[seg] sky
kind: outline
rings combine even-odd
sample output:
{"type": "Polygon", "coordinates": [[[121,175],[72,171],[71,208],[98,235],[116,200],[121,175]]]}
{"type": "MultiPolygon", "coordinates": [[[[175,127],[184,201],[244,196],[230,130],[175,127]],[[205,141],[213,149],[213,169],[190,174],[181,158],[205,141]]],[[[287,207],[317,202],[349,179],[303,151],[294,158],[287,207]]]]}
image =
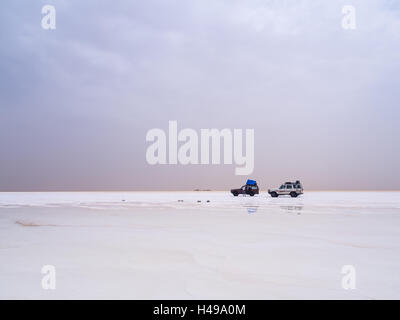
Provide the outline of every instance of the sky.
{"type": "Polygon", "coordinates": [[[400,76],[400,4],[397,0],[295,1],[169,0],[149,1],[5,0],[0,5],[0,191],[192,190],[197,189],[227,190],[243,185],[248,177],[257,180],[261,189],[275,187],[286,181],[301,180],[306,190],[400,190],[400,76]],[[147,132],[155,127],[168,131],[169,121],[177,121],[178,129],[191,128],[199,132],[203,128],[254,129],[254,172],[248,176],[235,175],[235,164],[205,165],[150,165],[146,160],[146,151],[150,144],[146,139],[147,132]],[[42,6],[52,4],[56,10],[56,30],[42,29],[42,6]],[[342,24],[344,4],[355,7],[356,29],[343,29],[342,24]]]}

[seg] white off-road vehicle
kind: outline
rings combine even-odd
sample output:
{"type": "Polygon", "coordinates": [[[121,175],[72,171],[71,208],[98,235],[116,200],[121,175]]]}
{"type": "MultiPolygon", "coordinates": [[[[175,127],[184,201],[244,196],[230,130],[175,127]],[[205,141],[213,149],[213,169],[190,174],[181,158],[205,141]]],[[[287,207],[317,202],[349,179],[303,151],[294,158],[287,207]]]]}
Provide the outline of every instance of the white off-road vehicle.
{"type": "Polygon", "coordinates": [[[297,182],[286,182],[283,184],[277,189],[269,189],[268,192],[272,197],[277,197],[280,195],[289,195],[292,197],[297,197],[298,195],[303,194],[303,188],[299,180],[295,181],[297,182]]]}

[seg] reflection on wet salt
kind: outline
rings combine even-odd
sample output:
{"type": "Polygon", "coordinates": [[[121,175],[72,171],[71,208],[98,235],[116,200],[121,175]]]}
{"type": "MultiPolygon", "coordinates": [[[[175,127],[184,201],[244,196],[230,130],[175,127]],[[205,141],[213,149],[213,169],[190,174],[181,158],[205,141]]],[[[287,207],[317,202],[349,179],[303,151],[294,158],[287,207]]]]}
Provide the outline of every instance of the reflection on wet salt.
{"type": "Polygon", "coordinates": [[[257,212],[259,206],[251,205],[247,204],[243,206],[247,209],[247,213],[249,214],[253,214],[257,212]]]}
{"type": "Polygon", "coordinates": [[[302,211],[303,207],[302,205],[298,205],[294,206],[290,205],[292,206],[280,206],[280,208],[286,212],[293,213],[293,212],[298,214],[299,216],[301,213],[301,209],[302,211]]]}

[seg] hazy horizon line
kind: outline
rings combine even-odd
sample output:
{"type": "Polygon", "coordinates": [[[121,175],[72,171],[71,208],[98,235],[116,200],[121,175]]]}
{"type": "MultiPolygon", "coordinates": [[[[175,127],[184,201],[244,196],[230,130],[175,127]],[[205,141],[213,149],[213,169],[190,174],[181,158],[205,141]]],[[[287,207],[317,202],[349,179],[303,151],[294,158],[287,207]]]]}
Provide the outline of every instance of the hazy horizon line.
{"type": "MultiPolygon", "coordinates": [[[[95,193],[108,192],[112,193],[125,192],[226,192],[230,193],[230,190],[56,190],[24,191],[18,190],[20,191],[0,191],[0,193],[56,193],[60,192],[81,193],[95,193]]],[[[400,192],[400,190],[394,189],[378,190],[380,189],[366,189],[364,190],[356,189],[311,189],[305,191],[305,193],[310,192],[400,192]]],[[[269,190],[267,189],[263,190],[260,192],[266,192],[269,190]]]]}

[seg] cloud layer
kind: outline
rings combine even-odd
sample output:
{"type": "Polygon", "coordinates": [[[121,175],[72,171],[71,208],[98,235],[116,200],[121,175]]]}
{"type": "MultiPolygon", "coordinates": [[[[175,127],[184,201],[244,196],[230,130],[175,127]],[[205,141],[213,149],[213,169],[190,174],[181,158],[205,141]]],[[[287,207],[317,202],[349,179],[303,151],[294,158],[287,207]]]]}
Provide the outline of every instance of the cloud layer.
{"type": "Polygon", "coordinates": [[[146,190],[209,188],[224,189],[243,182],[246,178],[234,175],[234,166],[149,166],[146,161],[146,132],[153,128],[167,129],[169,120],[177,120],[179,128],[230,128],[255,129],[255,169],[253,177],[259,180],[262,187],[272,186],[289,179],[301,179],[308,189],[400,189],[400,121],[399,100],[400,6],[397,1],[351,1],[356,9],[357,29],[345,30],[341,27],[343,1],[181,1],[6,1],[0,12],[0,114],[0,144],[1,150],[0,191],[25,190],[146,190]],[[50,31],[41,29],[41,9],[44,4],[53,4],[57,11],[57,30],[50,31]]]}

